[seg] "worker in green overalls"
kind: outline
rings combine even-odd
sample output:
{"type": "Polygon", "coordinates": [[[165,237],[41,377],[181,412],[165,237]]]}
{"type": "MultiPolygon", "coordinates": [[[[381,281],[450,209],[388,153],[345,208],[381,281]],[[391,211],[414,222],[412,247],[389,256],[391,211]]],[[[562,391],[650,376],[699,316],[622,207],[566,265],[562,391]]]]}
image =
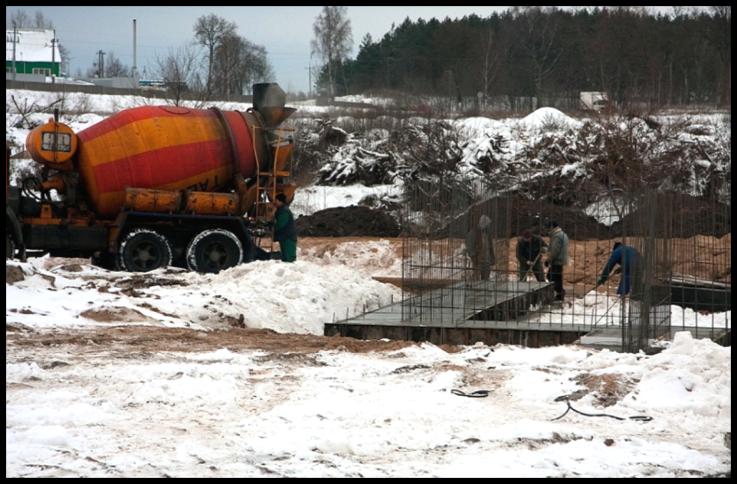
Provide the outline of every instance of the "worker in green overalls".
{"type": "Polygon", "coordinates": [[[293,262],[296,260],[297,248],[297,234],[293,215],[288,207],[286,195],[283,192],[276,195],[275,203],[276,209],[274,220],[274,241],[280,242],[281,260],[285,262],[293,262]]]}

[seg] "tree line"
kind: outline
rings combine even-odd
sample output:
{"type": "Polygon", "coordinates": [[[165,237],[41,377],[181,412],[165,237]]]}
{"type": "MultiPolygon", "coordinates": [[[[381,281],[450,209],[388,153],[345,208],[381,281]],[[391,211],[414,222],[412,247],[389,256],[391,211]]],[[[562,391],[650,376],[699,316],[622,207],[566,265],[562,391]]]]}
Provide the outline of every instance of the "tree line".
{"type": "Polygon", "coordinates": [[[578,98],[580,91],[605,91],[619,104],[645,101],[658,106],[706,103],[724,106],[731,104],[731,7],[720,6],[701,10],[673,7],[672,14],[648,14],[643,7],[623,7],[565,10],[553,7],[517,7],[483,18],[473,15],[457,19],[406,20],[375,42],[368,33],[363,39],[355,59],[340,58],[322,69],[317,86],[327,86],[329,77],[334,78],[336,95],[388,89],[419,94],[463,97],[522,96],[578,98]]]}

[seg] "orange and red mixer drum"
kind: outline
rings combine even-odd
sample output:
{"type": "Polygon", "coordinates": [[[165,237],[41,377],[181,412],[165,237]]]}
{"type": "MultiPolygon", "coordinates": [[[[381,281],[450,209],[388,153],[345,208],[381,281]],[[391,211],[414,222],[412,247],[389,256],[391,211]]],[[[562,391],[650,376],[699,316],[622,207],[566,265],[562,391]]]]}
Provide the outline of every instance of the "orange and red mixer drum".
{"type": "Polygon", "coordinates": [[[125,201],[125,188],[130,187],[169,190],[191,189],[199,191],[218,190],[231,183],[235,170],[234,149],[237,157],[238,168],[245,179],[254,176],[257,170],[257,159],[262,163],[265,152],[262,129],[250,114],[231,111],[221,111],[232,135],[233,144],[217,112],[213,110],[202,110],[177,107],[145,106],[122,111],[78,133],[79,141],[78,167],[94,210],[102,217],[112,217],[119,212],[125,201]]]}

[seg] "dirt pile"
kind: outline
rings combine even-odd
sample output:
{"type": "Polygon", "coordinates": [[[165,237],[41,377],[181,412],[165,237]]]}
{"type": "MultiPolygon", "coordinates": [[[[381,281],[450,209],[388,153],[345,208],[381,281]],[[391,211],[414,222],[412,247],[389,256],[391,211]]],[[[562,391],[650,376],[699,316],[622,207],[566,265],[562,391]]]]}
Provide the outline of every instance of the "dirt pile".
{"type": "Polygon", "coordinates": [[[721,203],[687,195],[670,193],[659,193],[647,202],[643,202],[638,209],[628,214],[621,220],[611,226],[612,234],[628,234],[639,235],[647,231],[647,223],[653,206],[657,207],[659,213],[650,230],[654,229],[656,237],[676,237],[681,238],[702,235],[720,237],[731,232],[731,207],[721,203]]]}
{"type": "Polygon", "coordinates": [[[469,229],[471,220],[477,220],[481,214],[488,215],[494,222],[494,231],[496,237],[507,237],[510,233],[514,236],[519,235],[526,229],[530,229],[537,233],[547,233],[543,230],[546,222],[551,221],[556,221],[571,239],[592,239],[599,240],[611,238],[611,229],[590,216],[585,214],[579,209],[557,205],[539,200],[530,200],[518,196],[489,199],[475,204],[467,211],[436,233],[436,237],[464,237],[469,229]]]}
{"type": "Polygon", "coordinates": [[[24,281],[25,277],[21,268],[16,266],[10,266],[6,265],[6,284],[13,284],[20,281],[24,281]]]}
{"type": "Polygon", "coordinates": [[[579,209],[561,206],[534,200],[527,200],[520,197],[513,197],[508,200],[510,215],[510,226],[512,234],[521,234],[526,228],[542,233],[544,224],[548,221],[556,221],[571,239],[607,239],[611,237],[610,228],[602,224],[592,217],[585,214],[579,209]]]}
{"type": "Polygon", "coordinates": [[[353,236],[368,236],[395,237],[399,235],[400,231],[399,225],[390,215],[383,211],[360,206],[331,208],[317,212],[311,215],[299,217],[296,221],[299,236],[332,236],[336,237],[353,236]]]}
{"type": "Polygon", "coordinates": [[[521,234],[526,228],[542,234],[545,222],[556,221],[572,240],[603,240],[624,237],[639,237],[653,234],[657,237],[672,237],[681,238],[703,235],[720,237],[731,232],[731,211],[728,205],[686,195],[671,193],[660,193],[651,197],[639,200],[637,209],[629,213],[620,221],[608,226],[583,212],[580,208],[555,204],[540,200],[532,200],[519,196],[500,197],[484,200],[473,205],[461,215],[435,233],[437,237],[463,237],[469,229],[471,220],[477,220],[483,214],[488,215],[494,222],[494,232],[497,237],[521,234]]]}
{"type": "Polygon", "coordinates": [[[120,322],[128,322],[145,321],[150,320],[140,312],[130,308],[118,307],[119,308],[104,309],[94,310],[96,309],[91,309],[81,312],[80,316],[99,322],[117,324],[120,322]]]}

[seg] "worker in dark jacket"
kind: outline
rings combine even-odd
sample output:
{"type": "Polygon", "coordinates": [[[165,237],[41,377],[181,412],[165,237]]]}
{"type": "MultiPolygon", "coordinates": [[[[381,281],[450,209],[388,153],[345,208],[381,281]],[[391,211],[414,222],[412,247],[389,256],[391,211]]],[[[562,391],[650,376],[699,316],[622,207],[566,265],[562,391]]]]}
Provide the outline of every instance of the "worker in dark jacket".
{"type": "Polygon", "coordinates": [[[565,234],[556,221],[550,221],[545,225],[549,230],[550,240],[548,258],[545,264],[549,268],[548,275],[548,280],[554,284],[555,298],[556,301],[564,301],[565,291],[563,287],[563,273],[564,267],[568,262],[568,251],[569,241],[568,236],[565,234]]]}
{"type": "Polygon", "coordinates": [[[519,270],[519,280],[524,281],[528,272],[532,270],[538,282],[544,282],[545,278],[542,268],[541,256],[547,249],[547,244],[539,235],[533,235],[530,230],[525,230],[522,235],[517,241],[517,246],[516,253],[519,270]]]}
{"type": "Polygon", "coordinates": [[[597,282],[597,286],[603,284],[608,278],[615,265],[619,264],[621,269],[622,274],[617,291],[618,296],[624,296],[631,293],[634,285],[639,284],[640,271],[642,267],[642,258],[638,251],[633,247],[618,242],[614,244],[612,253],[609,259],[605,265],[597,282]]]}
{"type": "Polygon", "coordinates": [[[276,209],[274,220],[274,235],[273,239],[280,243],[281,260],[285,262],[293,262],[296,260],[297,244],[297,234],[293,215],[288,206],[285,194],[281,193],[276,195],[275,205],[276,209]]]}
{"type": "Polygon", "coordinates": [[[472,224],[471,228],[467,233],[465,241],[465,252],[470,258],[472,263],[474,280],[489,280],[492,265],[495,265],[495,257],[492,233],[492,220],[486,215],[481,215],[477,223],[472,224]]]}

